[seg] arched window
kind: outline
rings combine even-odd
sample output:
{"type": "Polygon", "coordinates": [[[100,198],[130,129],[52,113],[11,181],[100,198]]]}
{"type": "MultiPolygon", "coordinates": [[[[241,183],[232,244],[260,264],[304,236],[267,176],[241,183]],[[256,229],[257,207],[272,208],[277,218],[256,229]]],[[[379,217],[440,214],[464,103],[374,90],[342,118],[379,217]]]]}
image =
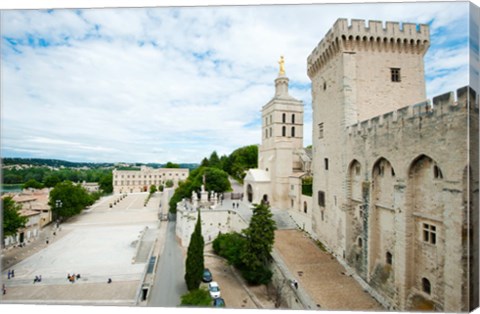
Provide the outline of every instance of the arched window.
{"type": "Polygon", "coordinates": [[[292,124],[295,124],[295,116],[296,115],[292,114],[291,121],[292,124]]]}
{"type": "Polygon", "coordinates": [[[363,244],[363,241],[361,237],[359,237],[357,241],[359,247],[362,248],[363,244]]]}
{"type": "Polygon", "coordinates": [[[285,123],[286,121],[286,115],[284,112],[282,115],[282,122],[285,123]]]}
{"type": "Polygon", "coordinates": [[[430,282],[427,278],[423,277],[425,278],[422,278],[422,288],[423,292],[428,293],[426,294],[431,294],[431,286],[430,282]]]}
{"type": "Polygon", "coordinates": [[[292,127],[291,130],[291,137],[295,137],[295,127],[292,127]]]}
{"type": "Polygon", "coordinates": [[[286,134],[286,128],[284,125],[282,128],[282,136],[284,136],[285,138],[286,134]]]}

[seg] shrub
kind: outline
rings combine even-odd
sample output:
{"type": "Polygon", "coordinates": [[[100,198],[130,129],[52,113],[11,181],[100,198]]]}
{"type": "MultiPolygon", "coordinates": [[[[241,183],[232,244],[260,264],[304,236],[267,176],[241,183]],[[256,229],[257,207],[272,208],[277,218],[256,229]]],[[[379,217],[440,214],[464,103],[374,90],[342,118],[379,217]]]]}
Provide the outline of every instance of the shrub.
{"type": "Polygon", "coordinates": [[[212,304],[212,301],[208,291],[202,288],[198,289],[197,289],[190,291],[184,295],[181,296],[181,305],[200,306],[208,306],[212,304]]]}

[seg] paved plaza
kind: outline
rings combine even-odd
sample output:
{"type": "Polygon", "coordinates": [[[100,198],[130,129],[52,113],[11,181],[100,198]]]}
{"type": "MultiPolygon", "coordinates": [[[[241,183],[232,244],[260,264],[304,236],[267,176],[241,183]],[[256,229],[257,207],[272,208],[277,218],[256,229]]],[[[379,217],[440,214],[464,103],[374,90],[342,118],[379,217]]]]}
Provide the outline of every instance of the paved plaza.
{"type": "MultiPolygon", "coordinates": [[[[8,268],[2,270],[2,281],[7,287],[7,293],[2,299],[3,303],[89,304],[134,305],[146,268],[146,260],[136,261],[140,242],[146,230],[159,230],[158,211],[160,196],[154,195],[145,207],[144,202],[149,193],[130,194],[111,208],[110,204],[120,196],[111,196],[103,198],[90,209],[60,225],[54,236],[52,228],[43,230],[43,237],[49,237],[49,244],[43,243],[30,244],[23,248],[17,248],[13,250],[34,250],[30,246],[42,246],[40,250],[11,267],[15,272],[15,277],[8,280],[8,268]],[[81,274],[80,278],[73,283],[67,280],[67,274],[81,274]],[[41,283],[34,283],[33,278],[42,275],[41,283]],[[112,278],[112,284],[107,283],[108,278],[112,278]]],[[[4,257],[6,261],[16,253],[7,251],[4,257]]]]}

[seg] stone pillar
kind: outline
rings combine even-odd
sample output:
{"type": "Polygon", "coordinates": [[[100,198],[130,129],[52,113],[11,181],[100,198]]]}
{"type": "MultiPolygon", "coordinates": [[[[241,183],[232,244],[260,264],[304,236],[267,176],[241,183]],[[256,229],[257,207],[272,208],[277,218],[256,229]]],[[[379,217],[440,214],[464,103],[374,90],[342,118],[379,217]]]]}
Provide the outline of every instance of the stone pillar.
{"type": "MultiPolygon", "coordinates": [[[[462,243],[462,236],[467,236],[462,234],[464,218],[463,202],[462,197],[461,183],[448,181],[445,184],[442,195],[442,201],[444,205],[444,211],[443,222],[445,242],[445,250],[444,254],[445,258],[443,291],[444,306],[443,311],[450,312],[460,312],[467,310],[462,305],[462,285],[468,285],[468,282],[464,282],[465,279],[464,272],[468,271],[459,265],[463,265],[463,256],[467,249],[462,243]]],[[[439,287],[432,287],[432,289],[442,289],[439,287]]]]}
{"type": "Polygon", "coordinates": [[[396,242],[394,248],[393,265],[393,269],[397,294],[396,295],[397,300],[392,300],[393,306],[398,310],[405,310],[409,287],[409,261],[414,256],[410,254],[411,248],[414,244],[411,233],[414,232],[407,225],[409,219],[408,216],[407,204],[405,199],[406,195],[406,186],[402,183],[394,185],[394,198],[395,220],[396,242]]]}

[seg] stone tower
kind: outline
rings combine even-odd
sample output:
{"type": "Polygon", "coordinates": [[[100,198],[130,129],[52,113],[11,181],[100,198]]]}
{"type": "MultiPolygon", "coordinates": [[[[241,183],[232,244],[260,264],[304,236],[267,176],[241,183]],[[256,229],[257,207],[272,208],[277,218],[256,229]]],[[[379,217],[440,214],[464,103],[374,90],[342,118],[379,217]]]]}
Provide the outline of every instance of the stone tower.
{"type": "Polygon", "coordinates": [[[345,159],[346,153],[346,127],[356,123],[425,100],[425,89],[423,57],[429,46],[429,30],[427,25],[403,24],[403,28],[399,23],[387,22],[384,29],[382,22],[370,21],[366,27],[364,20],[352,20],[350,26],[346,19],[339,19],[307,58],[307,72],[312,82],[313,130],[312,134],[314,183],[313,184],[313,229],[340,258],[345,254],[345,238],[346,226],[345,213],[343,207],[348,187],[344,180],[344,173],[349,161],[345,159]]]}
{"type": "Polygon", "coordinates": [[[281,62],[279,75],[275,80],[275,95],[262,109],[262,143],[259,149],[259,153],[258,168],[267,172],[270,178],[272,191],[267,200],[275,207],[284,208],[288,208],[288,178],[291,174],[293,169],[299,167],[300,161],[298,156],[294,154],[295,150],[303,147],[303,103],[289,95],[288,88],[289,79],[285,75],[283,64],[281,62]]]}

